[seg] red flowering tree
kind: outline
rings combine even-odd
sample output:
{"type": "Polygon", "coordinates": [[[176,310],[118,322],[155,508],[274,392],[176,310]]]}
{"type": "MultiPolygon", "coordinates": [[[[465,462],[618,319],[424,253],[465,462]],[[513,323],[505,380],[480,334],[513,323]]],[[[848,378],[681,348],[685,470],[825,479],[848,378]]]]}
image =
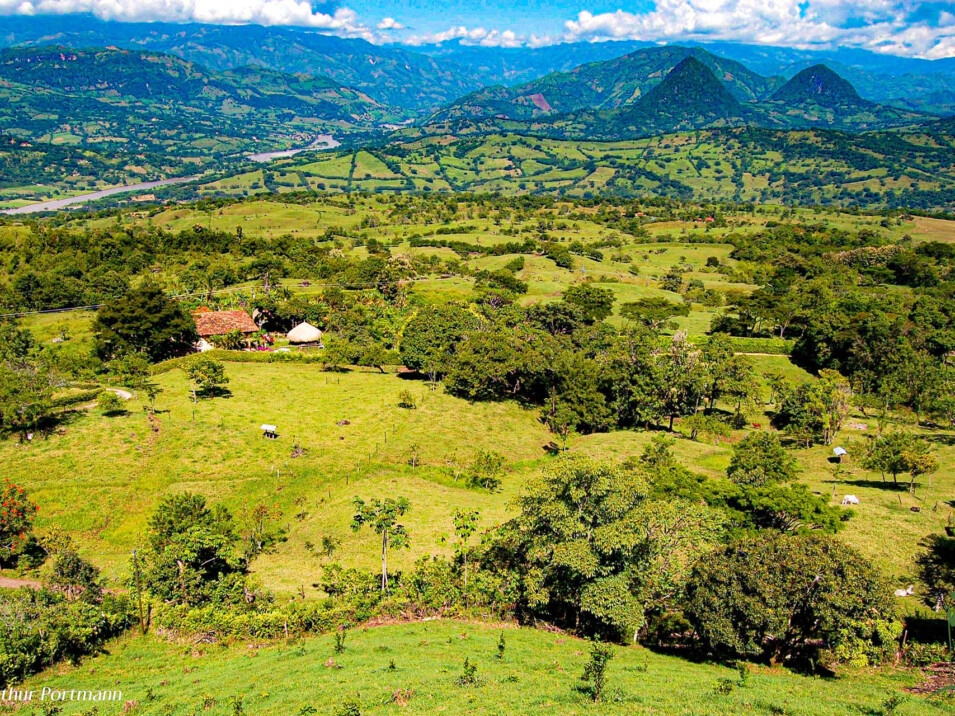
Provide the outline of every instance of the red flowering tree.
{"type": "Polygon", "coordinates": [[[29,498],[24,489],[7,478],[0,485],[0,562],[5,562],[18,553],[28,539],[32,529],[37,507],[29,498]]]}

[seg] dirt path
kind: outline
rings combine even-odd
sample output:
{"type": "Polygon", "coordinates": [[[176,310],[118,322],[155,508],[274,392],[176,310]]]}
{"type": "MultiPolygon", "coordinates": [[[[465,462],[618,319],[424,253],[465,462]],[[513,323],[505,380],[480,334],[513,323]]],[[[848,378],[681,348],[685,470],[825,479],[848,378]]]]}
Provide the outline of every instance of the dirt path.
{"type": "Polygon", "coordinates": [[[39,589],[42,585],[40,581],[31,579],[25,579],[6,577],[0,577],[0,588],[17,589],[15,588],[27,587],[33,589],[39,589]]]}

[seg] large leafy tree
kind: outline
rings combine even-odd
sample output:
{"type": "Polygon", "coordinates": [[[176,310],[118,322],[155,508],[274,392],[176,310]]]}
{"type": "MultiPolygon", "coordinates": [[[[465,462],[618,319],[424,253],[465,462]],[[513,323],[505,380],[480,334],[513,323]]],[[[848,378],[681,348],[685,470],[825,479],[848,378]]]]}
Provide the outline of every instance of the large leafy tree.
{"type": "Polygon", "coordinates": [[[51,415],[53,410],[51,401],[54,389],[61,383],[47,365],[26,362],[11,364],[0,364],[0,428],[19,434],[21,441],[25,440],[30,432],[41,426],[51,415]]]}
{"type": "Polygon", "coordinates": [[[405,366],[427,375],[432,384],[447,371],[450,359],[454,352],[456,346],[476,321],[475,317],[462,307],[454,305],[428,307],[422,309],[409,320],[402,333],[400,344],[400,357],[405,366]]]}
{"type": "Polygon", "coordinates": [[[166,296],[161,287],[154,283],[146,283],[105,304],[98,312],[93,327],[96,338],[96,351],[103,360],[111,360],[126,353],[142,353],[155,362],[188,352],[197,339],[194,320],[178,302],[166,296]]]}
{"type": "Polygon", "coordinates": [[[795,459],[783,448],[777,435],[770,432],[755,432],[749,434],[741,441],[734,446],[727,475],[734,483],[758,487],[768,484],[794,481],[797,475],[795,459]]]}
{"type": "Polygon", "coordinates": [[[640,471],[575,456],[564,456],[529,486],[519,501],[520,515],[505,526],[487,561],[509,569],[520,585],[521,608],[579,629],[634,639],[644,623],[647,609],[675,592],[692,554],[696,554],[717,535],[720,520],[707,508],[677,500],[667,504],[647,500],[648,483],[640,471]]]}
{"type": "Polygon", "coordinates": [[[729,545],[699,562],[688,585],[685,612],[706,648],[720,656],[762,659],[781,664],[800,658],[816,660],[821,649],[852,651],[861,648],[864,653],[895,648],[894,642],[883,637],[900,633],[888,587],[875,569],[859,554],[829,537],[818,535],[788,536],[775,533],[761,533],[729,545]]]}
{"type": "Polygon", "coordinates": [[[579,309],[584,320],[588,322],[602,321],[611,315],[614,302],[614,295],[612,291],[585,283],[571,285],[563,293],[563,301],[579,309]]]}
{"type": "Polygon", "coordinates": [[[636,322],[654,331],[658,331],[665,328],[674,329],[679,325],[672,318],[689,315],[691,304],[674,302],[662,297],[647,297],[623,304],[620,309],[620,316],[628,320],[636,322]]]}
{"type": "Polygon", "coordinates": [[[220,504],[209,508],[204,497],[189,492],[168,497],[162,501],[149,521],[147,536],[148,543],[144,555],[143,585],[156,597],[167,603],[195,606],[211,603],[234,604],[250,604],[255,600],[245,583],[246,561],[237,554],[235,547],[238,540],[232,515],[220,504]]]}

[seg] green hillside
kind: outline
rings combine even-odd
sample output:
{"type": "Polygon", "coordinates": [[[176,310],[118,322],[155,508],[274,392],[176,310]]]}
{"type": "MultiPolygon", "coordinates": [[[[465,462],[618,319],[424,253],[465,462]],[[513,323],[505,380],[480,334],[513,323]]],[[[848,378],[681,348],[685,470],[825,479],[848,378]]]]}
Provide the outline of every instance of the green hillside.
{"type": "Polygon", "coordinates": [[[429,121],[443,121],[460,118],[502,117],[510,119],[531,119],[557,113],[565,113],[588,109],[612,109],[632,104],[662,82],[673,69],[688,58],[692,58],[707,67],[738,101],[753,101],[767,96],[783,81],[778,78],[764,78],[736,62],[719,57],[699,48],[674,46],[644,49],[613,59],[584,65],[567,72],[554,73],[533,81],[509,88],[498,85],[472,93],[434,114],[429,121]]]}
{"type": "Polygon", "coordinates": [[[0,127],[6,134],[23,140],[59,144],[82,145],[100,151],[118,150],[128,156],[138,152],[173,150],[209,154],[241,148],[271,148],[298,135],[311,132],[345,130],[395,117],[393,112],[358,92],[327,78],[285,74],[259,68],[243,68],[218,74],[170,55],[112,49],[72,50],[60,47],[0,50],[0,127]]]}

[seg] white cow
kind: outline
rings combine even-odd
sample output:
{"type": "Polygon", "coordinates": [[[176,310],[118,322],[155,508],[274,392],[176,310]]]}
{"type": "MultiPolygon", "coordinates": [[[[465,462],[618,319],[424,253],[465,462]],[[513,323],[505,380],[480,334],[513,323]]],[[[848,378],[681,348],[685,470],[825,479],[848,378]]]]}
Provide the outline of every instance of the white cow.
{"type": "Polygon", "coordinates": [[[906,597],[911,596],[914,592],[914,585],[910,585],[905,589],[898,589],[893,592],[896,597],[906,597]]]}
{"type": "Polygon", "coordinates": [[[843,506],[848,505],[859,505],[860,501],[858,497],[854,495],[845,495],[841,503],[843,506]]]}

